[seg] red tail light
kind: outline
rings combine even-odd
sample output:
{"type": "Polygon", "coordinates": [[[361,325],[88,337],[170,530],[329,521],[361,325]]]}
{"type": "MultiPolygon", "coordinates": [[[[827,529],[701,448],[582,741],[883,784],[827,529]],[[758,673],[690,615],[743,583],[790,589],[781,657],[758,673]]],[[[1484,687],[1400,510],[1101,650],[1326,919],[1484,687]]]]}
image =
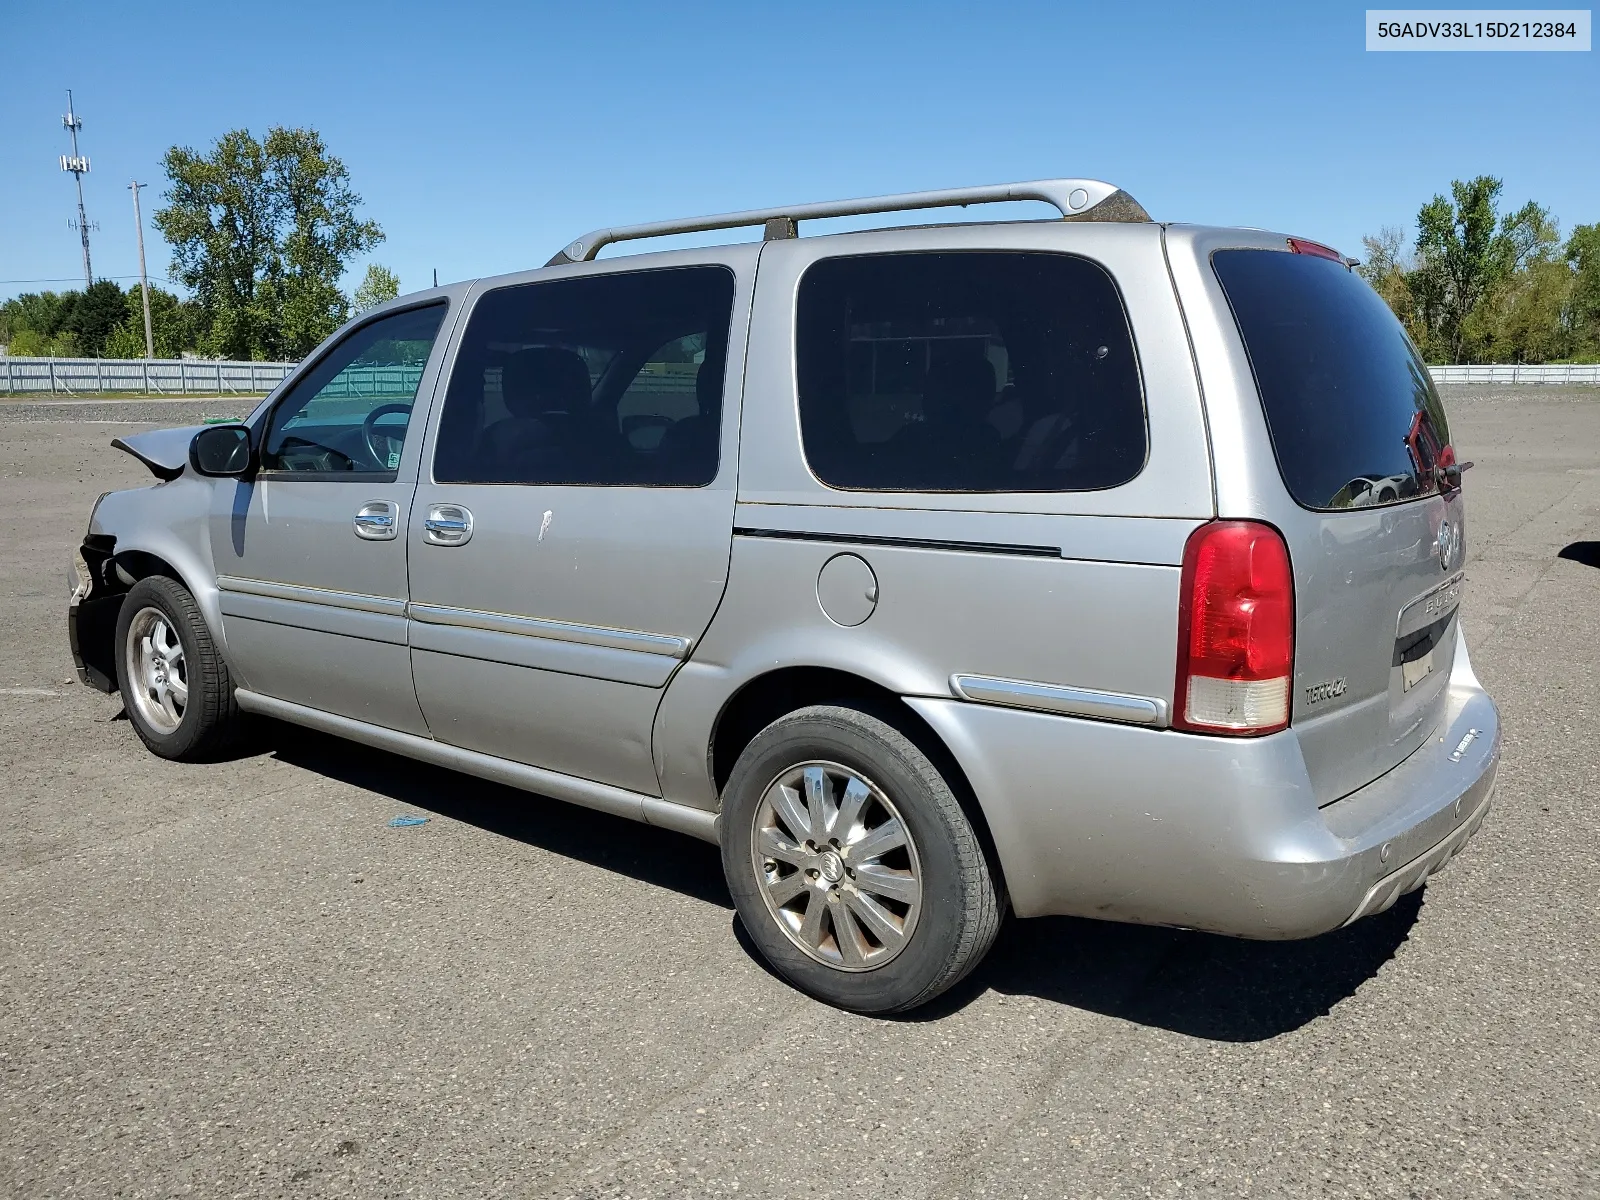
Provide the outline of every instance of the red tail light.
{"type": "Polygon", "coordinates": [[[1196,731],[1238,735],[1258,735],[1284,729],[1289,721],[1294,642],[1293,579],[1284,538],[1269,525],[1246,521],[1218,521],[1202,526],[1189,537],[1185,550],[1180,599],[1178,663],[1174,704],[1174,727],[1196,731]]]}

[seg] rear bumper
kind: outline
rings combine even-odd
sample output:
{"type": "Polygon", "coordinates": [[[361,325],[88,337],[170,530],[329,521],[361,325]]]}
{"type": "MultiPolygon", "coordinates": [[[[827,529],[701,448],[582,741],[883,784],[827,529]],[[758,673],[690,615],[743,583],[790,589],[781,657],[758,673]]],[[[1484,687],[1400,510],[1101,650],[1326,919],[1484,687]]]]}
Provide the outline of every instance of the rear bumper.
{"type": "MultiPolygon", "coordinates": [[[[1399,897],[1419,887],[1433,874],[1444,867],[1479,829],[1488,811],[1492,797],[1490,788],[1478,798],[1476,808],[1458,827],[1432,848],[1371,886],[1346,924],[1383,911],[1392,906],[1399,897]]],[[[1466,808],[1466,797],[1460,803],[1466,808]]]]}
{"type": "Polygon", "coordinates": [[[1499,761],[1500,729],[1497,708],[1473,675],[1464,642],[1458,645],[1446,712],[1434,736],[1398,766],[1342,800],[1319,808],[1292,729],[1261,739],[1229,739],[1135,728],[944,700],[908,699],[941,735],[964,769],[985,812],[1018,916],[1061,914],[1187,927],[1253,938],[1306,938],[1382,910],[1450,860],[1480,826],[1491,801],[1499,761]]]}

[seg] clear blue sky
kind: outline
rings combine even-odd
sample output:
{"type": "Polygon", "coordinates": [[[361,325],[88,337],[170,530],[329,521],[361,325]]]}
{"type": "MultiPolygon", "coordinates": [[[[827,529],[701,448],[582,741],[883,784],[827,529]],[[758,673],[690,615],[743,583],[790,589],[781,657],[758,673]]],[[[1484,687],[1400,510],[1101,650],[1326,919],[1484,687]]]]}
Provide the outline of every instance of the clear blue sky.
{"type": "Polygon", "coordinates": [[[132,5],[91,0],[70,6],[20,0],[8,10],[0,101],[0,295],[71,285],[81,273],[71,178],[59,171],[65,87],[73,87],[93,170],[85,182],[97,276],[137,274],[129,179],[143,180],[150,271],[164,276],[170,255],[148,220],[160,201],[162,152],[175,143],[203,149],[229,128],[311,124],[323,133],[389,238],[371,257],[397,271],[405,291],[444,281],[539,265],[570,238],[595,226],[804,200],[1065,175],[1095,176],[1124,186],[1158,219],[1264,226],[1309,236],[1358,253],[1361,234],[1412,222],[1419,205],[1454,179],[1484,172],[1504,177],[1509,206],[1533,198],[1551,207],[1565,229],[1600,220],[1600,60],[1595,53],[1365,53],[1362,7],[1354,4],[933,3],[671,4],[302,3],[132,5]]]}

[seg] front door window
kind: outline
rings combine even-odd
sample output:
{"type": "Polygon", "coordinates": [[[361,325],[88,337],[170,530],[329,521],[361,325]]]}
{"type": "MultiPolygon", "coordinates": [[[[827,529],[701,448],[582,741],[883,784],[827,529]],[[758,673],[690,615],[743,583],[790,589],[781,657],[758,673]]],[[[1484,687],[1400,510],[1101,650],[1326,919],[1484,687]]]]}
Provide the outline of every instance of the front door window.
{"type": "Polygon", "coordinates": [[[261,470],[338,479],[392,479],[398,467],[420,380],[446,309],[441,303],[393,314],[358,328],[323,357],[274,408],[261,451],[261,470]]]}

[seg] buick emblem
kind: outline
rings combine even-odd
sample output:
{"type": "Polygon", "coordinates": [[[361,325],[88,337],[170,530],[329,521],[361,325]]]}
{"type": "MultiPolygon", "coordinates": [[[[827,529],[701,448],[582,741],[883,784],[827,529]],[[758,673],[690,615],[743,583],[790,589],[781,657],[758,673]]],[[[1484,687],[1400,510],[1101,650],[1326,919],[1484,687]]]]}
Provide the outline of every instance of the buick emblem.
{"type": "Polygon", "coordinates": [[[1443,521],[1437,536],[1437,548],[1441,569],[1449,571],[1459,558],[1461,544],[1461,536],[1459,528],[1448,521],[1443,521]]]}

